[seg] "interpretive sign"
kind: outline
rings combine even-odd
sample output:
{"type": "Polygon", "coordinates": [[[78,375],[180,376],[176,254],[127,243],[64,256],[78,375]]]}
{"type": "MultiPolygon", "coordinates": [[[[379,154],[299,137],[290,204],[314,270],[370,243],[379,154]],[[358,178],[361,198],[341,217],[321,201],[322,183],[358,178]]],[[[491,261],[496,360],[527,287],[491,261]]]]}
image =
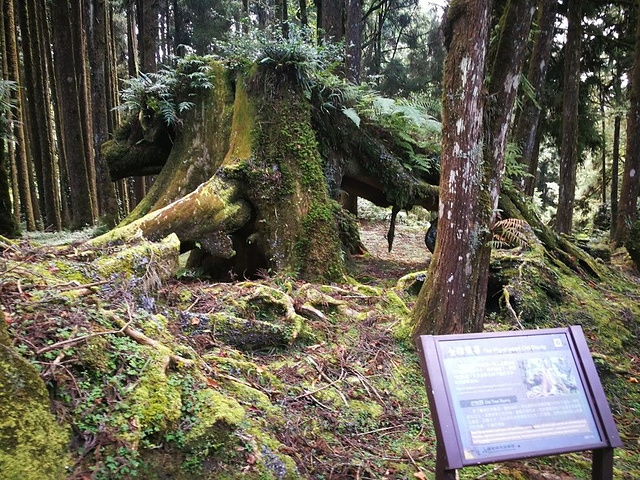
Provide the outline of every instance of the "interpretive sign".
{"type": "MultiPolygon", "coordinates": [[[[444,472],[471,465],[586,450],[594,450],[594,478],[609,478],[606,473],[613,460],[611,448],[622,445],[582,331],[579,326],[565,329],[554,329],[508,332],[419,337],[418,346],[438,442],[438,468],[444,472]]],[[[447,478],[443,472],[438,478],[447,478]]]]}

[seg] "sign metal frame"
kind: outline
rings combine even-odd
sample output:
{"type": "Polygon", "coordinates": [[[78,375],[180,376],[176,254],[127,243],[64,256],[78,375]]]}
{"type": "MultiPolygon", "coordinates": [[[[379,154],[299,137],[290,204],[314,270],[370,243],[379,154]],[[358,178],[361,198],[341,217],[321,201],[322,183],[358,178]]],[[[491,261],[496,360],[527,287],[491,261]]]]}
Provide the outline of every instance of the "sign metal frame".
{"type": "MultiPolygon", "coordinates": [[[[579,326],[564,328],[435,336],[426,334],[416,339],[421,367],[431,408],[431,414],[436,434],[437,443],[436,480],[446,480],[455,478],[455,470],[467,466],[589,450],[593,450],[592,480],[604,480],[612,478],[613,468],[613,449],[622,445],[616,426],[583,332],[579,326]],[[568,347],[575,364],[580,393],[584,393],[592,419],[599,433],[600,440],[580,442],[571,446],[548,448],[544,447],[503,454],[488,455],[484,458],[465,458],[461,429],[468,427],[457,418],[452,391],[451,379],[447,377],[442,345],[454,341],[458,346],[467,343],[475,345],[496,340],[503,343],[510,338],[523,337],[534,339],[539,336],[557,336],[566,335],[568,347]]],[[[554,438],[562,438],[556,434],[554,438]]]]}

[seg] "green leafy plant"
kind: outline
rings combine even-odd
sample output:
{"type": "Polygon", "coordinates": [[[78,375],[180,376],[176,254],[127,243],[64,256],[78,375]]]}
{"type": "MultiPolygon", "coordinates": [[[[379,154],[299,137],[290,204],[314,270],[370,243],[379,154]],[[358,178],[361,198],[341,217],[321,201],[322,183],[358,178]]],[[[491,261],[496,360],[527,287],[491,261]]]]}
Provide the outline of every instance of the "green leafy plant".
{"type": "Polygon", "coordinates": [[[522,154],[521,150],[515,143],[510,142],[506,144],[505,159],[505,169],[503,183],[509,187],[513,187],[513,183],[514,181],[518,182],[520,179],[533,176],[527,171],[527,166],[520,161],[522,154]]]}
{"type": "Polygon", "coordinates": [[[215,45],[220,53],[220,58],[231,68],[247,67],[255,63],[261,66],[265,66],[276,72],[294,76],[296,81],[309,96],[313,87],[320,84],[324,74],[331,72],[342,62],[343,44],[328,42],[322,45],[315,44],[313,30],[307,27],[300,27],[293,24],[289,25],[288,36],[283,36],[281,25],[275,24],[263,30],[253,30],[248,33],[239,33],[232,35],[224,42],[219,42],[215,45]]]}
{"type": "Polygon", "coordinates": [[[116,108],[124,113],[128,117],[141,116],[142,120],[151,118],[155,115],[159,115],[167,126],[177,127],[182,124],[181,116],[184,112],[193,108],[195,104],[191,100],[201,91],[213,88],[211,67],[209,63],[210,58],[192,55],[184,58],[175,59],[173,65],[161,67],[157,73],[142,73],[137,77],[124,80],[125,87],[121,93],[121,105],[116,108]]]}

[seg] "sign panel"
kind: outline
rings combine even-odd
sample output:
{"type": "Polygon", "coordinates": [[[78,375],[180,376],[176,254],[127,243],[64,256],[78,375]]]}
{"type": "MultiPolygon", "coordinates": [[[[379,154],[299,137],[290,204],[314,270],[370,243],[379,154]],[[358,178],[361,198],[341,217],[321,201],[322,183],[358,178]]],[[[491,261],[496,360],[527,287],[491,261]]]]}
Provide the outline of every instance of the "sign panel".
{"type": "MultiPolygon", "coordinates": [[[[611,445],[610,431],[616,429],[606,404],[607,427],[604,423],[589,376],[596,372],[584,368],[583,358],[586,341],[577,345],[575,340],[576,332],[584,340],[581,330],[561,329],[547,330],[421,337],[422,360],[428,386],[436,428],[448,459],[449,468],[557,453],[603,448],[611,445]]],[[[602,390],[596,373],[595,385],[602,390]]],[[[588,362],[593,363],[587,349],[588,362]]]]}

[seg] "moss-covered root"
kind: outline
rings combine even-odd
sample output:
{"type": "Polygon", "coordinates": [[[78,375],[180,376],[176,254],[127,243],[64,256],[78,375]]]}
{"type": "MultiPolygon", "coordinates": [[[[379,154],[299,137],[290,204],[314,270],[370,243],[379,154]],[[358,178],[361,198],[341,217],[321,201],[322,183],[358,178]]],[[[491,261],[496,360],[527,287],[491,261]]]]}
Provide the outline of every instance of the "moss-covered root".
{"type": "Polygon", "coordinates": [[[102,256],[95,260],[93,267],[101,278],[109,279],[113,281],[118,280],[124,283],[146,290],[156,287],[165,279],[175,276],[178,269],[178,259],[180,252],[180,243],[177,235],[173,234],[165,238],[161,242],[155,243],[144,241],[137,245],[120,250],[114,254],[102,256]]]}
{"type": "Polygon", "coordinates": [[[45,385],[34,368],[13,349],[7,331],[4,316],[0,310],[0,477],[9,480],[45,480],[66,478],[65,470],[69,463],[68,447],[69,437],[68,432],[57,423],[49,408],[49,400],[45,385]]]}
{"type": "Polygon", "coordinates": [[[238,189],[234,182],[228,182],[215,177],[202,184],[193,192],[161,209],[151,212],[138,220],[125,226],[119,227],[88,242],[92,246],[103,246],[113,242],[122,241],[127,242],[141,236],[151,240],[159,240],[174,232],[182,242],[196,242],[208,238],[211,232],[221,231],[230,233],[236,231],[249,220],[251,212],[249,205],[239,198],[238,189]]]}

